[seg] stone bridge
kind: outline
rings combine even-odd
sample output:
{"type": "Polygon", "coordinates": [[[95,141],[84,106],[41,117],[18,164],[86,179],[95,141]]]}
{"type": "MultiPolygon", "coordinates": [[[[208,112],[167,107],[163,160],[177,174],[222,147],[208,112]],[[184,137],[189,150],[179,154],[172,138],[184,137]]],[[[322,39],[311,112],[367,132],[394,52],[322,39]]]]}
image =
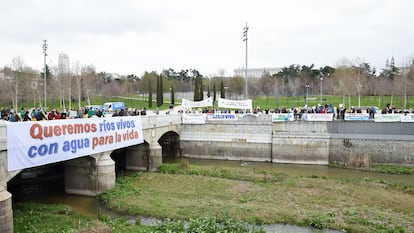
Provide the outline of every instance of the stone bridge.
{"type": "MultiPolygon", "coordinates": [[[[144,143],[119,149],[112,151],[108,151],[79,158],[63,162],[64,170],[64,188],[66,193],[90,196],[94,196],[115,186],[116,169],[120,167],[127,170],[135,170],[154,171],[162,162],[163,147],[171,147],[170,141],[177,140],[179,127],[181,124],[181,115],[160,115],[158,116],[142,116],[142,126],[144,138],[144,143]]],[[[22,170],[13,171],[9,172],[7,168],[7,157],[12,155],[7,154],[7,131],[6,122],[0,123],[0,232],[4,233],[13,232],[12,197],[7,188],[7,183],[21,172],[22,170]]],[[[178,148],[176,147],[173,152],[178,153],[178,148]]]]}
{"type": "MultiPolygon", "coordinates": [[[[162,163],[164,155],[209,159],[256,161],[260,162],[314,164],[325,165],[331,163],[346,167],[368,167],[372,164],[378,164],[414,165],[414,123],[386,123],[337,121],[329,122],[313,122],[305,121],[281,122],[272,122],[272,115],[248,115],[242,116],[228,115],[223,118],[210,118],[205,115],[197,114],[190,116],[175,114],[153,116],[142,116],[142,124],[144,143],[101,153],[90,155],[58,163],[64,172],[64,189],[66,193],[93,196],[114,187],[117,170],[153,171],[162,163]]],[[[5,123],[0,123],[0,232],[13,233],[13,217],[11,192],[7,185],[30,169],[8,172],[7,165],[7,135],[5,123]]]]}

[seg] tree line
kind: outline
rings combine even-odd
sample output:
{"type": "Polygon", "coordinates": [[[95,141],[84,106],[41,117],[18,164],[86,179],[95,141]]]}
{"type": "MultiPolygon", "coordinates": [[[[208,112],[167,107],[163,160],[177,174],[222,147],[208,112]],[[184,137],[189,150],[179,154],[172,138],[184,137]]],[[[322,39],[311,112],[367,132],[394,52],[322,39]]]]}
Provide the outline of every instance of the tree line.
{"type": "MultiPolygon", "coordinates": [[[[21,57],[15,57],[10,65],[0,69],[1,106],[11,106],[17,109],[24,106],[42,107],[44,94],[44,72],[46,72],[47,98],[48,103],[58,103],[61,109],[74,109],[83,107],[82,102],[89,100],[91,96],[99,95],[110,100],[111,96],[140,96],[148,102],[148,107],[153,108],[152,99],[155,94],[157,107],[164,104],[164,94],[169,94],[170,100],[174,105],[176,92],[188,92],[193,93],[192,100],[199,101],[207,97],[217,98],[244,99],[244,77],[204,76],[196,69],[184,69],[177,71],[171,68],[165,69],[160,73],[154,71],[145,73],[140,77],[133,74],[122,76],[104,72],[97,72],[94,66],[89,65],[83,66],[76,62],[70,71],[63,72],[57,67],[46,67],[46,71],[39,72],[25,65],[21,57]]],[[[385,67],[379,72],[368,63],[357,59],[353,60],[343,59],[335,67],[325,66],[318,68],[313,65],[301,65],[293,64],[283,68],[277,73],[272,75],[264,70],[261,78],[248,78],[249,98],[265,96],[271,98],[276,98],[284,96],[304,96],[307,91],[313,95],[319,95],[323,85],[323,95],[336,95],[344,98],[352,96],[406,96],[414,95],[414,59],[402,67],[397,67],[393,57],[385,62],[385,67]]]]}

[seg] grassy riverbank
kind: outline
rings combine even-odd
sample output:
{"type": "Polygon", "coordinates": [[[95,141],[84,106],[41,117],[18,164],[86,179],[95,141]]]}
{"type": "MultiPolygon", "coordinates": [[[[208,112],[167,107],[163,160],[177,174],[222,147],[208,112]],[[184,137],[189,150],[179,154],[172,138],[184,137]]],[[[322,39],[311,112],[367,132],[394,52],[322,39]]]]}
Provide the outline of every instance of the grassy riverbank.
{"type": "Polygon", "coordinates": [[[298,225],[345,230],[349,232],[414,232],[414,187],[389,184],[383,181],[363,179],[338,179],[317,176],[301,177],[290,176],[276,171],[263,170],[246,166],[237,168],[219,168],[212,166],[193,166],[186,164],[165,164],[160,169],[160,173],[138,173],[133,176],[118,178],[116,187],[100,196],[103,203],[117,212],[130,215],[141,215],[161,218],[184,219],[212,216],[220,220],[224,220],[229,216],[235,219],[257,224],[274,223],[286,223],[298,225]]]}
{"type": "Polygon", "coordinates": [[[69,206],[57,204],[45,204],[26,202],[28,203],[19,203],[13,206],[13,210],[14,232],[19,233],[35,233],[77,232],[81,233],[92,232],[101,233],[110,232],[111,227],[103,222],[96,219],[96,218],[80,215],[73,212],[69,206]]]}
{"type": "MultiPolygon", "coordinates": [[[[112,210],[131,219],[132,215],[151,216],[162,219],[175,219],[156,226],[147,226],[120,218],[100,213],[99,218],[83,216],[73,212],[67,205],[61,205],[26,203],[14,203],[13,208],[15,232],[66,232],[84,233],[88,232],[103,233],[154,232],[226,232],[264,232],[260,229],[250,231],[243,227],[243,221],[259,225],[270,223],[283,223],[320,228],[326,228],[356,232],[414,232],[414,188],[412,184],[404,185],[366,178],[342,178],[318,175],[290,175],[282,173],[280,169],[271,169],[253,166],[237,166],[191,165],[184,162],[180,164],[165,164],[160,167],[159,172],[144,172],[118,178],[115,188],[100,195],[99,199],[112,210]],[[181,220],[189,220],[185,225],[181,220]]],[[[390,175],[394,178],[407,175],[390,175]]]]}
{"type": "Polygon", "coordinates": [[[217,233],[221,232],[234,233],[264,233],[264,231],[260,226],[256,226],[243,222],[229,218],[224,221],[220,221],[214,217],[197,218],[184,221],[164,219],[161,223],[160,221],[154,225],[148,226],[140,223],[140,221],[133,222],[129,222],[124,218],[114,218],[104,214],[100,214],[98,219],[74,213],[69,206],[60,204],[46,204],[28,202],[17,204],[14,208],[14,232],[19,233],[54,233],[58,232],[63,233],[153,233],[217,233]]]}

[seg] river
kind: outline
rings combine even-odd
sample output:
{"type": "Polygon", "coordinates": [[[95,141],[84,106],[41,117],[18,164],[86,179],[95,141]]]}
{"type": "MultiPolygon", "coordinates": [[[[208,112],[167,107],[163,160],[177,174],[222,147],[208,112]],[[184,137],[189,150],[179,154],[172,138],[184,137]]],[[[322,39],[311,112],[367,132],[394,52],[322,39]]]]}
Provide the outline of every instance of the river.
{"type": "MultiPolygon", "coordinates": [[[[386,182],[390,182],[405,185],[414,185],[414,174],[406,175],[394,175],[379,173],[361,171],[348,169],[334,168],[326,166],[314,165],[281,164],[277,164],[254,162],[226,161],[191,159],[185,159],[189,164],[198,165],[210,165],[226,167],[249,166],[262,169],[276,170],[279,173],[284,173],[293,176],[312,176],[336,178],[351,179],[361,179],[365,178],[373,180],[382,180],[386,182]]],[[[26,196],[22,199],[18,198],[14,201],[33,201],[43,203],[59,203],[66,204],[72,207],[73,211],[77,213],[89,216],[97,217],[99,212],[102,211],[97,202],[95,197],[89,197],[65,194],[61,192],[51,191],[53,192],[47,192],[47,195],[34,195],[26,196]]],[[[276,224],[264,226],[266,232],[273,233],[281,232],[286,233],[318,233],[322,232],[329,233],[336,233],[341,231],[326,230],[322,230],[306,227],[299,227],[290,225],[276,224]]],[[[140,220],[141,223],[150,225],[156,223],[156,219],[141,217],[140,220]]]]}

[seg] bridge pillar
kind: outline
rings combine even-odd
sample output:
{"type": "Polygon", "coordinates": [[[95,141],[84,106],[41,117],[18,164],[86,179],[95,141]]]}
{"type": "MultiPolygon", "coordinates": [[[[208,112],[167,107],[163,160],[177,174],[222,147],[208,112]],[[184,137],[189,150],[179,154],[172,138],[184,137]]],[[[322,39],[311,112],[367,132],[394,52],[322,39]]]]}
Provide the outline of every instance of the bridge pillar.
{"type": "Polygon", "coordinates": [[[112,189],[115,185],[116,174],[115,173],[115,162],[111,159],[110,154],[113,151],[108,151],[92,155],[88,157],[81,158],[69,161],[65,163],[65,192],[69,194],[73,194],[89,196],[95,196],[107,190],[112,189]]]}
{"type": "Polygon", "coordinates": [[[126,151],[125,160],[126,158],[126,168],[127,170],[140,171],[148,171],[149,167],[149,151],[147,143],[139,144],[139,145],[129,147],[126,151]]]}
{"type": "Polygon", "coordinates": [[[162,147],[157,143],[150,145],[149,152],[149,171],[155,171],[162,163],[162,147]]]}
{"type": "Polygon", "coordinates": [[[13,221],[12,200],[12,196],[1,184],[0,186],[0,232],[5,233],[13,233],[14,229],[13,228],[13,221]]]}

